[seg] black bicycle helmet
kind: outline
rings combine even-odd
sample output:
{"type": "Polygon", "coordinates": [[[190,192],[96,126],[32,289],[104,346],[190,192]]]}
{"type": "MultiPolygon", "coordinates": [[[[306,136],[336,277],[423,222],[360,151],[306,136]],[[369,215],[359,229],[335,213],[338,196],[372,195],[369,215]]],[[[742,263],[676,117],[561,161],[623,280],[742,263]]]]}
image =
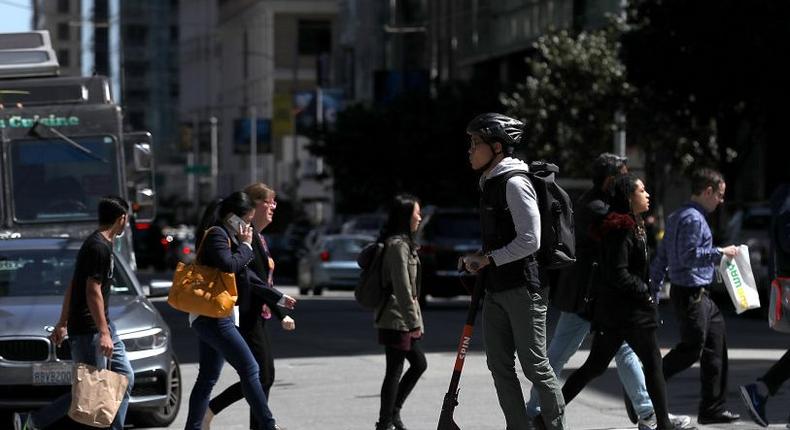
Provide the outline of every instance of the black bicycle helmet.
{"type": "Polygon", "coordinates": [[[522,121],[497,113],[485,113],[479,115],[470,121],[466,130],[468,134],[476,134],[482,137],[484,141],[490,145],[495,142],[499,142],[505,147],[514,147],[520,144],[525,125],[522,121]]]}

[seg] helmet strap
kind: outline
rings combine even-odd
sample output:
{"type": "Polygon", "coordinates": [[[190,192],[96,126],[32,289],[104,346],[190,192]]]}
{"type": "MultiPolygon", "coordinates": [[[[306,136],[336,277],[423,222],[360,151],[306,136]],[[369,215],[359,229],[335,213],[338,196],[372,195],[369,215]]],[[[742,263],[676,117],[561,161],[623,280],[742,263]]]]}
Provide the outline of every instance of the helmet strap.
{"type": "Polygon", "coordinates": [[[493,164],[497,157],[501,154],[502,154],[502,151],[496,152],[496,151],[493,144],[483,141],[491,148],[492,154],[492,155],[488,162],[483,166],[481,168],[477,169],[477,171],[484,172],[488,170],[493,164]]]}

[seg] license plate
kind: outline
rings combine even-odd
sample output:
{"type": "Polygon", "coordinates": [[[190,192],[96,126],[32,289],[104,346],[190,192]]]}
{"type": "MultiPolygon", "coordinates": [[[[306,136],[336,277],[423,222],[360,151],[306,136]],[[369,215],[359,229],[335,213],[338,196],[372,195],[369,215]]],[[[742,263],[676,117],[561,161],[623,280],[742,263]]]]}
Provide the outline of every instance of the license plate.
{"type": "Polygon", "coordinates": [[[71,385],[72,381],[72,365],[67,363],[34,363],[33,368],[33,385],[71,385]]]}

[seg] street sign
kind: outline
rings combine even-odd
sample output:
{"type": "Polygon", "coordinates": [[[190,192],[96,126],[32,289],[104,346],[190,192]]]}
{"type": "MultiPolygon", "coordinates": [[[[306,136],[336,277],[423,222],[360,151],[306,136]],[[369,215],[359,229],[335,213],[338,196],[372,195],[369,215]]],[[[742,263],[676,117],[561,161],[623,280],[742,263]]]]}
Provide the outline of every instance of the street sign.
{"type": "Polygon", "coordinates": [[[196,164],[194,165],[187,165],[184,167],[184,171],[186,174],[205,175],[210,175],[210,166],[203,164],[196,164]]]}

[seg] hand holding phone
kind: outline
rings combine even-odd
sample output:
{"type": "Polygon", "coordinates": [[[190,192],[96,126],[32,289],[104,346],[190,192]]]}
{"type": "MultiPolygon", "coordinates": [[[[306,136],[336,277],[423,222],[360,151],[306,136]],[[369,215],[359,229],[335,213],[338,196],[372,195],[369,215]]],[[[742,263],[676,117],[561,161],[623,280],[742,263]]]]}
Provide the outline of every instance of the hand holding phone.
{"type": "Polygon", "coordinates": [[[225,218],[224,223],[237,237],[241,242],[251,243],[252,237],[252,231],[251,227],[235,214],[231,213],[225,218]]]}

